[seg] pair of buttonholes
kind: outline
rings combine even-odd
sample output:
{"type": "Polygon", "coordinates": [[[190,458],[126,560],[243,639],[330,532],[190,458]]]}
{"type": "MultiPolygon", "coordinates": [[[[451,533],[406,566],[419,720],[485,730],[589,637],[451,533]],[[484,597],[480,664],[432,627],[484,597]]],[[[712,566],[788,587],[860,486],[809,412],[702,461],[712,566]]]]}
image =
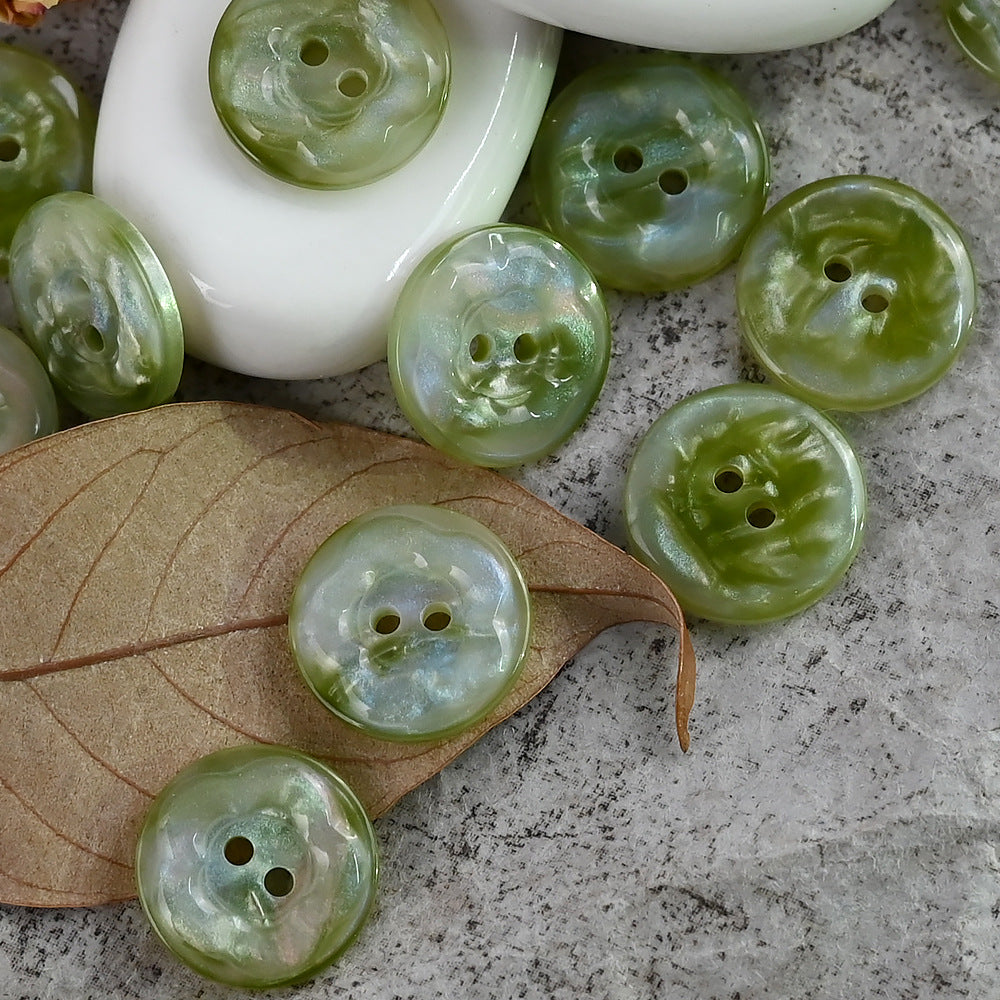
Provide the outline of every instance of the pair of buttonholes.
{"type": "MultiPolygon", "coordinates": [[[[536,337],[531,334],[520,334],[513,343],[513,353],[516,360],[521,363],[526,364],[533,362],[541,352],[541,347],[536,337]]],[[[478,333],[470,342],[469,347],[470,356],[475,363],[482,364],[488,361],[493,353],[494,347],[489,337],[478,333]]]]}
{"type": "MultiPolygon", "coordinates": [[[[280,898],[288,895],[294,887],[294,877],[288,869],[281,867],[270,868],[265,874],[263,881],[264,889],[273,897],[280,898]]],[[[229,839],[224,846],[224,856],[227,862],[236,867],[243,867],[252,860],[255,850],[253,843],[247,837],[237,836],[229,839]]]]}
{"type": "Polygon", "coordinates": [[[13,162],[19,157],[22,147],[18,140],[11,136],[0,136],[0,163],[7,162],[13,162]]]}
{"type": "MultiPolygon", "coordinates": [[[[350,68],[341,73],[336,82],[337,89],[345,98],[356,99],[364,95],[368,87],[368,78],[366,73],[359,68],[350,68]]],[[[323,40],[316,38],[309,38],[300,46],[299,57],[303,64],[310,67],[318,67],[324,65],[329,58],[330,52],[328,45],[323,40]]]]}
{"type": "MultiPolygon", "coordinates": [[[[626,174],[633,174],[640,170],[645,162],[642,152],[637,147],[630,145],[625,145],[618,148],[613,155],[613,162],[616,169],[620,172],[626,174]]],[[[674,196],[682,194],[689,187],[689,178],[685,171],[673,168],[669,168],[662,171],[659,175],[657,181],[659,187],[667,195],[674,196]]]]}
{"type": "MultiPolygon", "coordinates": [[[[890,303],[889,294],[885,289],[878,286],[872,286],[865,291],[861,298],[861,305],[869,313],[878,314],[887,310],[890,303]]],[[[840,285],[853,277],[853,270],[849,261],[842,257],[830,257],[824,266],[824,274],[829,281],[840,285]]]]}
{"type": "MultiPolygon", "coordinates": [[[[717,490],[722,493],[731,495],[739,492],[744,487],[744,478],[739,469],[728,467],[719,470],[714,477],[714,483],[717,490]]],[[[746,519],[749,525],[758,529],[765,529],[773,525],[776,519],[776,512],[766,504],[755,504],[746,510],[746,519]]]]}
{"type": "MultiPolygon", "coordinates": [[[[446,629],[452,622],[452,617],[449,610],[440,606],[431,606],[424,610],[421,620],[424,628],[431,632],[440,632],[446,629]]],[[[400,627],[401,619],[398,613],[393,610],[386,610],[379,614],[372,623],[375,631],[381,635],[391,635],[400,627]]]]}

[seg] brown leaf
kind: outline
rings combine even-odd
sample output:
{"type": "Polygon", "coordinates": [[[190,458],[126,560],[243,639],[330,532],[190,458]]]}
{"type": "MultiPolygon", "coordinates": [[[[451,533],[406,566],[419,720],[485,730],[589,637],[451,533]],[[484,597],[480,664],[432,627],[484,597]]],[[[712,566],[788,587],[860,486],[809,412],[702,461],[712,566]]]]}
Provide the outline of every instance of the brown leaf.
{"type": "Polygon", "coordinates": [[[420,444],[352,426],[316,424],[284,411],[227,403],[177,404],[90,424],[26,445],[0,461],[0,901],[37,906],[90,905],[133,896],[131,862],[136,832],[152,797],[180,768],[211,750],[252,741],[295,746],[330,762],[352,785],[375,817],[533,697],[595,634],[616,623],[640,620],[667,623],[680,631],[677,730],[684,749],[694,688],[694,656],[679,608],[665,584],[619,550],[495,473],[463,466],[420,444]],[[530,584],[536,615],[529,661],[513,694],[476,729],[440,745],[395,745],[366,738],[330,715],[307,690],[286,647],[286,610],[296,578],[311,553],[334,529],[368,508],[396,502],[440,503],[488,524],[512,548],[530,584]]]}
{"type": "Polygon", "coordinates": [[[60,0],[0,0],[0,23],[4,23],[27,27],[36,24],[46,11],[56,5],[60,0]]]}

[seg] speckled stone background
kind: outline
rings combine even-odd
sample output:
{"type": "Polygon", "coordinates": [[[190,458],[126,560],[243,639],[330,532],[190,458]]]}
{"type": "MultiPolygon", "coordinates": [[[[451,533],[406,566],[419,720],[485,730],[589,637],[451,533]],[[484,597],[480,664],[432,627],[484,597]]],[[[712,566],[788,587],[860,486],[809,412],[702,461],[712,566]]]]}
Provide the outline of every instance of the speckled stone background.
{"type": "MultiPolygon", "coordinates": [[[[843,419],[868,471],[871,507],[867,544],[845,583],[820,604],[791,621],[752,629],[692,622],[701,675],[688,757],[677,750],[672,719],[674,640],[668,631],[636,626],[607,632],[575,659],[540,697],[378,822],[385,877],[375,918],[341,964],[290,994],[301,998],[547,998],[750,1000],[754,998],[990,998],[1000,996],[1000,704],[998,700],[1000,489],[998,297],[1000,266],[1000,88],[961,61],[932,0],[898,0],[880,20],[838,41],[789,53],[709,59],[757,108],[774,160],[773,200],[812,179],[849,171],[896,177],[934,197],[966,232],[980,272],[981,307],[971,345],[946,381],[915,401],[887,412],[843,419]]],[[[639,436],[665,407],[691,391],[758,374],[740,350],[731,269],[696,288],[656,298],[611,296],[617,340],[607,389],[588,423],[556,456],[513,473],[522,484],[614,542],[622,544],[621,495],[624,466],[639,436]]],[[[37,911],[0,907],[0,998],[185,1000],[235,996],[190,974],[163,951],[134,904],[89,910],[37,911]]],[[[248,399],[410,435],[394,402],[384,365],[328,381],[294,384],[249,380],[190,363],[180,396],[248,399]]],[[[81,0],[54,11],[39,31],[0,33],[57,56],[97,99],[125,0],[81,0]]],[[[616,50],[608,43],[567,36],[563,76],[616,50]]],[[[531,220],[526,186],[512,204],[511,217],[531,220]]]]}

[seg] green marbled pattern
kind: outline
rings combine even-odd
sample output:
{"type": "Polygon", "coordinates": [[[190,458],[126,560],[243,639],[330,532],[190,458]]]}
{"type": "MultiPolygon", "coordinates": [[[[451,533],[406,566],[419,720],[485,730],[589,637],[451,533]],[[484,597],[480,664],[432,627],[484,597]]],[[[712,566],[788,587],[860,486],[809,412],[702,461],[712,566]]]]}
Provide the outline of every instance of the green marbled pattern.
{"type": "Polygon", "coordinates": [[[1000,4],[995,0],[943,0],[941,6],[950,31],[967,58],[979,69],[1000,83],[1000,4]]]}
{"type": "Polygon", "coordinates": [[[28,208],[43,197],[60,191],[90,188],[96,117],[89,103],[57,67],[42,57],[0,44],[0,278],[8,274],[10,244],[20,219],[28,208]]]}
{"type": "Polygon", "coordinates": [[[207,978],[242,988],[264,988],[289,984],[311,977],[344,951],[364,925],[374,901],[378,872],[377,846],[371,824],[352,790],[329,767],[296,751],[270,746],[245,746],[216,752],[195,762],[179,774],[154,800],[139,836],[136,858],[136,878],[140,901],[156,933],[179,959],[207,978]]]}
{"type": "Polygon", "coordinates": [[[135,227],[107,205],[92,196],[76,191],[48,197],[28,210],[15,234],[11,251],[11,293],[25,339],[44,364],[57,390],[82,413],[95,418],[143,409],[169,400],[177,388],[183,364],[183,335],[179,312],[169,281],[151,248],[135,227]]]}
{"type": "Polygon", "coordinates": [[[732,623],[755,623],[785,617],[806,608],[837,584],[860,549],[866,510],[866,493],[861,470],[853,449],[836,425],[809,405],[772,388],[752,384],[715,387],[686,398],[666,411],[645,434],[631,462],[625,485],[625,519],[631,550],[672,588],[685,610],[701,617],[732,623]]]}
{"type": "Polygon", "coordinates": [[[29,347],[10,330],[0,326],[0,454],[36,438],[55,432],[59,425],[58,409],[52,385],[44,369],[29,347]]]}
{"type": "Polygon", "coordinates": [[[283,181],[324,190],[365,185],[396,170],[417,153],[433,133],[443,113],[450,79],[449,43],[444,28],[428,0],[233,0],[220,20],[211,49],[209,79],[212,97],[222,124],[242,150],[261,167],[283,181]]]}
{"type": "Polygon", "coordinates": [[[338,529],[313,555],[296,585],[289,617],[289,633],[294,656],[309,686],[333,713],[373,736],[396,741],[438,740],[458,733],[480,719],[503,698],[521,669],[530,633],[530,603],[527,587],[515,561],[501,541],[480,522],[445,508],[412,505],[371,510],[338,529]]]}
{"type": "Polygon", "coordinates": [[[545,227],[578,252],[602,284],[626,290],[652,292],[690,285],[720,270],[737,256],[748,231],[764,211],[770,176],[769,157],[757,121],[741,96],[716,73],[680,57],[658,54],[627,57],[586,71],[557,96],[544,116],[531,156],[531,176],[536,204],[545,227]]]}
{"type": "Polygon", "coordinates": [[[553,451],[583,422],[601,391],[609,365],[611,338],[607,308],[590,272],[580,260],[548,235],[528,227],[495,225],[470,232],[436,249],[417,266],[400,295],[390,328],[388,352],[390,375],[401,409],[427,443],[473,464],[498,468],[535,460],[553,451]]]}
{"type": "Polygon", "coordinates": [[[951,367],[968,338],[976,304],[976,279],[969,252],[957,228],[933,203],[914,190],[892,180],[866,176],[825,178],[793,193],[770,210],[748,240],[737,273],[737,301],[746,340],[767,371],[790,391],[825,409],[870,410],[902,402],[927,389],[951,367]]]}

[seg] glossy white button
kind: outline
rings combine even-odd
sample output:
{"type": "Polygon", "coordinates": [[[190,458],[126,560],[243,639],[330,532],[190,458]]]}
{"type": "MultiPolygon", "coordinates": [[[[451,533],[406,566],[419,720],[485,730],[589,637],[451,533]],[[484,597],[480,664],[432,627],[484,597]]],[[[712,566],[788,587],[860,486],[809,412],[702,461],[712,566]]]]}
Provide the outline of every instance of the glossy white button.
{"type": "Polygon", "coordinates": [[[496,0],[505,7],[564,28],[600,37],[678,51],[731,53],[779,50],[824,41],[852,31],[883,12],[893,0],[613,0],[496,0]]]}
{"type": "Polygon", "coordinates": [[[435,0],[449,42],[452,68],[450,91],[440,124],[416,156],[392,174],[362,187],[338,191],[305,190],[264,173],[237,148],[219,122],[208,87],[208,61],[213,35],[228,0],[205,0],[185,5],[183,15],[163,0],[132,0],[117,43],[101,107],[94,171],[95,190],[138,227],[156,250],[176,292],[190,354],[235,371],[271,378],[315,378],[354,370],[386,356],[386,331],[396,295],[415,264],[434,246],[462,230],[497,220],[517,181],[546,102],[558,53],[560,32],[499,8],[488,0],[435,0]]]}

